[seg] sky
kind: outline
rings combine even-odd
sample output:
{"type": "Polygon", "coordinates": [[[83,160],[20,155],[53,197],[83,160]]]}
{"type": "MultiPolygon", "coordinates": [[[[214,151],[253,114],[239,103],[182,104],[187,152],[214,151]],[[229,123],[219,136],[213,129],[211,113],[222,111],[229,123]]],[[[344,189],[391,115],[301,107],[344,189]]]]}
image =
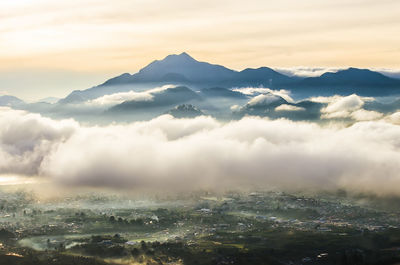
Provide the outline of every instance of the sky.
{"type": "Polygon", "coordinates": [[[198,60],[221,64],[236,70],[259,66],[282,67],[316,66],[321,67],[360,67],[399,68],[400,56],[400,0],[341,0],[331,1],[309,0],[250,0],[246,1],[224,0],[215,1],[207,0],[180,1],[144,0],[2,0],[0,4],[0,94],[12,94],[27,100],[35,100],[49,96],[63,97],[75,89],[85,89],[98,84],[113,76],[126,72],[134,73],[153,60],[163,58],[169,54],[187,52],[198,60]]]}

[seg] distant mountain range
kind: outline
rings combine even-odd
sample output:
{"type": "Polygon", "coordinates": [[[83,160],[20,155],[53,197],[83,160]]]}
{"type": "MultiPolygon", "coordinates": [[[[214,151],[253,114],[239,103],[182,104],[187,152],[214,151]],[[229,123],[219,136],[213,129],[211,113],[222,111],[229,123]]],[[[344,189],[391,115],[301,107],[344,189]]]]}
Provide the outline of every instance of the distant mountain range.
{"type": "Polygon", "coordinates": [[[293,90],[302,90],[307,93],[322,95],[328,95],[333,93],[343,95],[355,93],[359,95],[372,96],[386,96],[400,93],[400,80],[388,77],[380,73],[365,69],[350,68],[333,73],[325,73],[318,77],[311,77],[300,80],[291,86],[289,87],[293,90]]]}
{"type": "MultiPolygon", "coordinates": [[[[400,94],[400,79],[391,78],[377,72],[365,69],[350,68],[333,73],[325,73],[318,77],[301,78],[285,75],[267,67],[262,67],[255,69],[250,68],[240,71],[232,70],[220,65],[211,64],[206,62],[199,62],[186,53],[182,53],[178,55],[169,55],[162,60],[157,60],[142,68],[138,73],[132,74],[126,73],[108,80],[102,84],[86,90],[74,91],[64,99],[60,100],[60,103],[67,103],[80,102],[96,98],[104,95],[133,90],[138,90],[157,85],[172,84],[187,86],[195,89],[226,88],[251,86],[256,87],[267,87],[273,89],[286,89],[300,96],[341,94],[346,95],[355,93],[365,96],[383,96],[400,94]]],[[[207,93],[220,93],[215,91],[208,91],[207,93]]]]}
{"type": "Polygon", "coordinates": [[[20,105],[25,104],[25,102],[18,98],[14,96],[6,95],[2,95],[4,96],[0,96],[0,106],[5,106],[12,107],[20,105]]]}

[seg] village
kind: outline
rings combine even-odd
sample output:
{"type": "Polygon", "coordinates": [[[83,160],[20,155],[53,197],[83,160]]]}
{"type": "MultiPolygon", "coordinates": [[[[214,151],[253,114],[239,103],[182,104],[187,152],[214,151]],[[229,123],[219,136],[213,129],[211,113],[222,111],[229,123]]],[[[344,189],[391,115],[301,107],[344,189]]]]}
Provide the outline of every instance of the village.
{"type": "Polygon", "coordinates": [[[272,191],[256,192],[228,192],[223,194],[206,192],[199,192],[167,199],[133,199],[123,196],[89,194],[82,196],[65,198],[56,202],[42,202],[23,192],[10,193],[2,192],[0,203],[0,235],[3,245],[18,249],[30,249],[38,252],[51,251],[59,253],[89,256],[99,256],[110,261],[117,258],[131,259],[146,262],[153,260],[158,256],[160,262],[180,262],[191,253],[198,251],[209,253],[210,258],[214,254],[229,250],[225,257],[236,257],[252,251],[268,250],[270,258],[281,264],[324,264],[332,259],[338,259],[347,253],[358,253],[363,257],[373,250],[392,249],[388,251],[390,257],[398,255],[399,251],[393,244],[390,240],[382,245],[365,248],[365,241],[373,240],[384,235],[400,234],[398,227],[400,216],[398,211],[374,208],[372,203],[366,203],[365,199],[356,198],[335,194],[303,195],[272,191]],[[283,258],[277,254],[295,244],[309,244],[306,248],[293,250],[292,253],[283,258]],[[312,241],[321,238],[328,241],[318,244],[312,241]],[[342,246],[332,253],[338,241],[342,246]],[[178,253],[169,252],[180,245],[178,253]]]}

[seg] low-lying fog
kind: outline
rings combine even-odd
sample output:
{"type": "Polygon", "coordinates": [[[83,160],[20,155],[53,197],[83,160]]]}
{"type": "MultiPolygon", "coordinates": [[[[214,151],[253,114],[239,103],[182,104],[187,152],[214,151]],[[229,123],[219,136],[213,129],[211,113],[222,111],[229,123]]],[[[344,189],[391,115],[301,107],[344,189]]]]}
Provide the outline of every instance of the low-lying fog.
{"type": "MultiPolygon", "coordinates": [[[[132,190],[187,191],[202,189],[257,188],[274,188],[292,190],[334,190],[339,188],[357,192],[368,192],[379,195],[399,195],[400,173],[400,139],[399,112],[393,114],[374,116],[370,119],[353,120],[350,124],[332,120],[323,124],[309,121],[293,121],[286,119],[271,120],[267,118],[249,117],[224,122],[209,116],[201,116],[194,118],[178,119],[168,115],[163,115],[148,121],[109,124],[104,126],[83,125],[73,119],[56,120],[19,110],[0,108],[0,173],[23,176],[29,179],[52,182],[59,185],[115,188],[132,190]]],[[[365,99],[355,96],[341,97],[328,104],[322,112],[326,115],[347,116],[369,116],[359,112],[365,99]]],[[[318,98],[321,102],[327,98],[318,98]]]]}

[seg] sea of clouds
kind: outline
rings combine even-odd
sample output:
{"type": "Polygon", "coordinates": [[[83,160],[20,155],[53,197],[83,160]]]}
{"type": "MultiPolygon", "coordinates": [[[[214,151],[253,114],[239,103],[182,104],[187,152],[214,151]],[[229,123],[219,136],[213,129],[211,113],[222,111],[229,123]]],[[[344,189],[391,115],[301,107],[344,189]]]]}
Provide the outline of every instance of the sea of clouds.
{"type": "MultiPolygon", "coordinates": [[[[350,126],[333,123],[324,125],[308,122],[296,122],[284,119],[270,120],[266,118],[248,117],[236,121],[221,122],[211,117],[202,116],[192,119],[176,119],[169,115],[163,115],[149,121],[101,126],[84,126],[73,120],[53,120],[40,115],[6,108],[0,108],[0,174],[15,174],[23,176],[46,178],[57,183],[81,186],[95,186],[130,189],[187,190],[203,189],[252,188],[272,187],[295,190],[331,190],[342,188],[357,192],[370,192],[383,195],[400,195],[400,112],[372,121],[356,122],[350,126]]],[[[350,104],[351,110],[357,109],[350,104]]]]}

